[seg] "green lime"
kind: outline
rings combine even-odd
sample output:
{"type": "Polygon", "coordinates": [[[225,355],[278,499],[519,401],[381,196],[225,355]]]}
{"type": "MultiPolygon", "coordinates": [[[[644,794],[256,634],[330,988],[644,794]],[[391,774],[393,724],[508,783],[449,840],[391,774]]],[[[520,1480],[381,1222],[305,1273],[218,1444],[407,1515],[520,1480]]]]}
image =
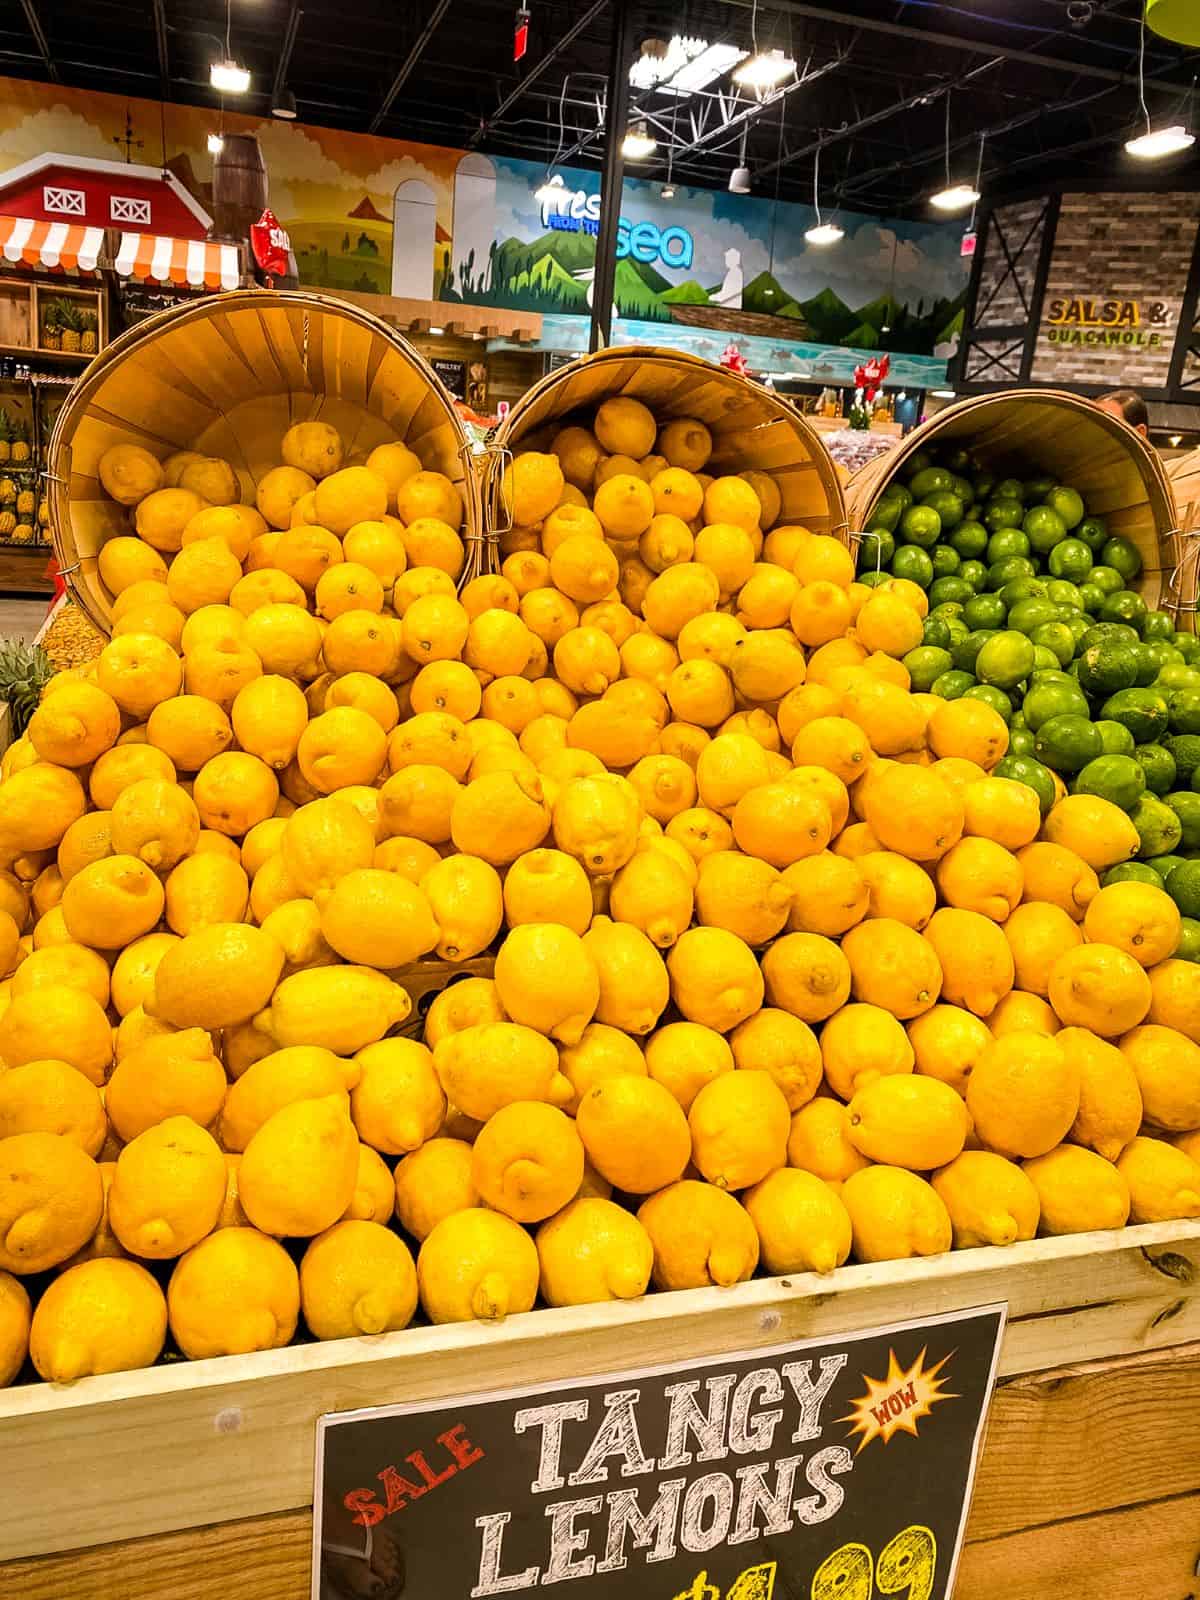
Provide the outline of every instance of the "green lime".
{"type": "Polygon", "coordinates": [[[1073,786],[1074,792],[1095,795],[1107,800],[1126,811],[1131,811],[1141,798],[1145,790],[1145,776],[1141,767],[1132,756],[1116,754],[1101,754],[1082,768],[1073,786]]]}
{"type": "Polygon", "coordinates": [[[1013,556],[1029,556],[1031,547],[1026,534],[1019,528],[1004,528],[990,536],[988,541],[984,558],[990,565],[1013,556]]]}
{"type": "Polygon", "coordinates": [[[1037,653],[1039,648],[1049,651],[1057,664],[1065,667],[1073,658],[1075,651],[1075,639],[1072,630],[1065,622],[1056,620],[1042,623],[1034,627],[1029,635],[1035,646],[1035,669],[1037,665],[1037,653]]]}
{"type": "Polygon", "coordinates": [[[920,497],[921,504],[936,511],[939,517],[942,532],[949,533],[962,522],[964,513],[964,502],[950,486],[924,496],[920,497]]]}
{"type": "Polygon", "coordinates": [[[863,534],[859,542],[857,565],[859,573],[879,570],[890,563],[895,549],[895,542],[890,531],[879,529],[872,529],[863,534]]]}
{"type": "Polygon", "coordinates": [[[1035,595],[1017,601],[1011,608],[1008,614],[1007,624],[1009,628],[1027,635],[1031,634],[1033,629],[1043,623],[1058,620],[1058,609],[1048,597],[1035,595]]]}
{"type": "Polygon", "coordinates": [[[1177,769],[1174,757],[1159,743],[1145,743],[1136,745],[1134,754],[1146,775],[1147,789],[1156,794],[1163,795],[1172,789],[1176,781],[1177,769]]]}
{"type": "Polygon", "coordinates": [[[1040,553],[1048,553],[1067,536],[1067,527],[1064,521],[1050,505],[1038,505],[1031,508],[1025,515],[1022,522],[1022,528],[1029,538],[1032,549],[1040,553]]]}
{"type": "Polygon", "coordinates": [[[904,502],[891,496],[890,492],[881,497],[870,514],[868,528],[872,532],[884,532],[893,533],[905,508],[904,502]]]}
{"type": "Polygon", "coordinates": [[[976,498],[974,487],[970,480],[956,472],[951,485],[952,491],[962,500],[965,507],[970,508],[973,504],[976,498]]]}
{"type": "Polygon", "coordinates": [[[993,684],[977,683],[965,691],[963,698],[976,699],[992,707],[1007,722],[1012,715],[1013,703],[1009,696],[993,684]]]}
{"type": "Polygon", "coordinates": [[[1100,616],[1104,620],[1137,624],[1146,613],[1145,601],[1136,592],[1129,590],[1121,590],[1107,596],[1100,610],[1100,616]]]}
{"type": "Polygon", "coordinates": [[[947,469],[956,474],[964,473],[970,470],[972,463],[970,453],[965,447],[959,446],[947,448],[942,452],[943,463],[947,469]]]}
{"type": "Polygon", "coordinates": [[[1200,671],[1196,666],[1172,664],[1161,669],[1155,686],[1165,694],[1175,690],[1200,688],[1200,671]]]}
{"type": "Polygon", "coordinates": [[[987,569],[981,560],[971,558],[962,562],[959,571],[959,576],[966,582],[970,584],[974,592],[978,593],[985,587],[987,580],[987,569]]]}
{"type": "Polygon", "coordinates": [[[1100,563],[1116,571],[1127,582],[1136,577],[1142,569],[1142,559],[1136,546],[1129,540],[1120,536],[1114,536],[1107,541],[1100,551],[1100,563]]]}
{"type": "Polygon", "coordinates": [[[906,464],[909,479],[934,464],[934,457],[931,451],[924,449],[913,451],[906,464]]]}
{"type": "Polygon", "coordinates": [[[899,505],[901,512],[913,503],[914,498],[910,489],[905,485],[894,481],[884,490],[879,502],[881,506],[884,502],[895,503],[899,505]]]}
{"type": "Polygon", "coordinates": [[[918,504],[909,507],[902,514],[899,525],[900,536],[904,541],[924,547],[929,547],[936,543],[941,533],[941,522],[937,512],[930,507],[918,504]]]}
{"type": "Polygon", "coordinates": [[[1171,871],[1165,882],[1165,887],[1184,918],[1200,919],[1200,859],[1183,861],[1171,871]]]}
{"type": "Polygon", "coordinates": [[[1054,576],[1079,584],[1085,580],[1093,565],[1092,553],[1084,542],[1076,538],[1067,537],[1051,549],[1048,559],[1049,569],[1054,576]]]}
{"type": "Polygon", "coordinates": [[[1177,770],[1177,787],[1194,786],[1194,775],[1200,764],[1200,736],[1188,734],[1166,736],[1162,741],[1165,747],[1175,759],[1177,770]]]}
{"type": "Polygon", "coordinates": [[[908,579],[925,589],[933,582],[933,569],[932,562],[927,550],[916,544],[902,544],[896,550],[891,562],[891,572],[894,576],[908,579]]]}
{"type": "Polygon", "coordinates": [[[1120,723],[1105,719],[1099,719],[1093,723],[1101,737],[1104,755],[1135,755],[1135,742],[1131,733],[1120,723]]]}
{"type": "MultiPolygon", "coordinates": [[[[1030,680],[1032,684],[1038,673],[1048,670],[1060,670],[1062,664],[1055,652],[1046,646],[1034,641],[1034,667],[1030,680]]],[[[1045,626],[1057,627],[1057,623],[1045,626]]]]}
{"type": "Polygon", "coordinates": [[[994,768],[994,775],[1025,783],[1037,793],[1042,816],[1046,815],[1055,802],[1057,791],[1052,772],[1039,761],[1023,754],[1016,755],[1009,753],[994,768]]]}
{"type": "Polygon", "coordinates": [[[1052,609],[1044,615],[1043,620],[1053,619],[1057,614],[1047,596],[1044,582],[1035,576],[1021,575],[1008,580],[997,593],[1007,613],[1026,602],[1033,600],[1043,601],[1052,609]]]}
{"type": "Polygon", "coordinates": [[[1174,734],[1200,734],[1200,690],[1188,688],[1172,690],[1167,696],[1170,731],[1174,734]]]}
{"type": "Polygon", "coordinates": [[[1088,578],[1089,583],[1101,588],[1107,596],[1115,593],[1124,587],[1124,580],[1120,573],[1115,571],[1112,567],[1103,565],[1095,565],[1088,578]]]}
{"type": "Polygon", "coordinates": [[[879,571],[861,572],[855,581],[870,588],[888,583],[893,575],[888,570],[879,571]]]}
{"type": "Polygon", "coordinates": [[[985,470],[974,470],[972,474],[972,481],[976,500],[984,500],[994,493],[996,482],[995,475],[985,470]]]}
{"type": "Polygon", "coordinates": [[[1123,623],[1108,621],[1098,621],[1090,625],[1082,643],[1085,649],[1100,643],[1120,642],[1132,646],[1141,642],[1135,629],[1123,623]]]}
{"type": "Polygon", "coordinates": [[[1022,480],[1012,477],[1008,477],[996,484],[992,492],[995,498],[1006,499],[1012,499],[1023,503],[1026,495],[1025,485],[1022,480]]]}
{"type": "Polygon", "coordinates": [[[1034,667],[1033,645],[1025,635],[1014,630],[1008,629],[993,634],[983,645],[976,659],[974,671],[981,683],[1004,689],[1012,688],[1026,678],[1034,667]]]}
{"type": "Polygon", "coordinates": [[[1167,879],[1177,866],[1183,863],[1186,858],[1181,855],[1173,853],[1168,853],[1160,856],[1147,858],[1145,864],[1154,870],[1163,884],[1165,885],[1167,879]]]}
{"type": "Polygon", "coordinates": [[[1063,578],[1052,578],[1046,581],[1046,594],[1049,599],[1060,606],[1067,606],[1082,613],[1083,607],[1079,586],[1063,578]]]}
{"type": "Polygon", "coordinates": [[[1200,638],[1193,634],[1176,631],[1171,641],[1177,650],[1179,650],[1185,661],[1191,664],[1200,659],[1200,638]]]}
{"type": "Polygon", "coordinates": [[[950,638],[945,647],[949,648],[956,638],[963,637],[969,631],[961,619],[963,608],[962,603],[946,601],[930,609],[929,617],[946,623],[950,630],[950,638]]]}
{"type": "Polygon", "coordinates": [[[949,542],[962,558],[971,559],[980,557],[986,549],[989,537],[988,531],[979,521],[969,519],[961,522],[952,532],[949,542]]]}
{"type": "Polygon", "coordinates": [[[1098,553],[1109,538],[1106,522],[1101,517],[1087,516],[1074,531],[1074,536],[1084,542],[1094,554],[1098,553]]]}
{"type": "Polygon", "coordinates": [[[1021,501],[1009,498],[992,498],[985,508],[982,519],[985,526],[993,533],[1010,528],[1021,528],[1024,512],[1021,501]]]}
{"type": "Polygon", "coordinates": [[[1164,803],[1168,805],[1178,818],[1182,829],[1180,844],[1182,850],[1191,853],[1200,852],[1200,794],[1190,790],[1169,792],[1164,798],[1164,803]]]}
{"type": "Polygon", "coordinates": [[[1051,718],[1042,724],[1036,732],[1035,755],[1050,768],[1061,773],[1077,773],[1102,754],[1101,738],[1086,715],[1066,714],[1051,718]]]}
{"type": "Polygon", "coordinates": [[[1079,589],[1081,603],[1084,609],[1093,614],[1097,613],[1105,598],[1105,590],[1090,581],[1080,584],[1079,589]]]}
{"type": "Polygon", "coordinates": [[[922,500],[929,495],[937,492],[950,490],[954,475],[944,467],[928,465],[922,467],[915,471],[909,482],[911,493],[918,500],[922,500]]]}
{"type": "Polygon", "coordinates": [[[1079,657],[1079,681],[1085,692],[1098,698],[1102,698],[1133,686],[1136,678],[1136,663],[1129,647],[1119,642],[1102,641],[1085,648],[1079,657]]]}
{"type": "Polygon", "coordinates": [[[969,672],[958,670],[951,670],[940,675],[931,686],[931,692],[943,699],[952,700],[959,698],[974,684],[975,680],[969,672]]]}
{"type": "Polygon", "coordinates": [[[909,673],[913,692],[928,692],[937,678],[943,673],[952,669],[952,657],[947,649],[922,644],[902,656],[902,663],[909,673]]]}
{"type": "Polygon", "coordinates": [[[1181,919],[1180,938],[1173,958],[1192,962],[1200,962],[1200,921],[1184,916],[1181,919]]]}
{"type": "Polygon", "coordinates": [[[1064,524],[1067,530],[1077,527],[1085,517],[1086,509],[1083,500],[1078,491],[1071,487],[1063,485],[1055,485],[1044,494],[1044,503],[1055,512],[1064,524]]]}
{"type": "Polygon", "coordinates": [[[1027,557],[1011,556],[990,565],[988,569],[987,585],[990,590],[998,592],[1014,581],[1036,581],[1036,569],[1033,562],[1027,557]]]}
{"type": "Polygon", "coordinates": [[[1013,756],[1034,757],[1036,742],[1035,735],[1026,727],[1010,728],[1010,735],[1008,753],[1013,756]]]}
{"type": "Polygon", "coordinates": [[[1046,474],[1039,474],[1025,480],[1023,488],[1026,500],[1032,503],[1043,501],[1057,481],[1054,476],[1046,474]]]}
{"type": "Polygon", "coordinates": [[[971,673],[974,678],[977,658],[987,640],[996,636],[992,630],[974,629],[952,647],[955,669],[971,673]]]}
{"type": "Polygon", "coordinates": [[[948,649],[951,638],[949,620],[943,615],[933,614],[924,619],[922,642],[924,646],[944,649],[948,649]]]}
{"type": "Polygon", "coordinates": [[[1156,871],[1149,864],[1142,862],[1135,861],[1121,863],[1107,870],[1101,877],[1101,887],[1108,887],[1115,883],[1138,882],[1161,889],[1162,881],[1156,871]]]}
{"type": "Polygon", "coordinates": [[[1170,644],[1174,643],[1174,624],[1170,613],[1163,610],[1149,610],[1144,616],[1140,625],[1141,636],[1145,641],[1157,640],[1170,644]]]}
{"type": "Polygon", "coordinates": [[[1164,695],[1152,688],[1127,688],[1114,693],[1101,706],[1101,716],[1106,719],[1118,721],[1128,728],[1138,745],[1157,743],[1166,732],[1168,724],[1168,706],[1164,695]]]}
{"type": "Polygon", "coordinates": [[[932,605],[940,605],[946,603],[955,603],[964,604],[973,597],[974,592],[969,584],[957,576],[950,576],[935,577],[929,588],[929,597],[932,605]]]}
{"type": "Polygon", "coordinates": [[[1141,842],[1136,856],[1142,859],[1172,852],[1180,842],[1182,831],[1181,823],[1175,813],[1163,800],[1151,794],[1144,794],[1129,815],[1141,842]]]}
{"type": "Polygon", "coordinates": [[[1062,716],[1086,717],[1088,709],[1086,700],[1077,683],[1063,673],[1061,682],[1040,682],[1032,686],[1024,697],[1023,711],[1028,727],[1036,734],[1045,723],[1062,716]]]}
{"type": "Polygon", "coordinates": [[[1076,651],[1078,652],[1082,638],[1089,630],[1090,620],[1084,612],[1070,612],[1068,608],[1063,608],[1065,614],[1061,619],[1070,629],[1075,641],[1076,651]]]}
{"type": "Polygon", "coordinates": [[[948,543],[940,542],[931,550],[931,557],[935,578],[958,575],[961,565],[961,557],[948,543]]]}
{"type": "Polygon", "coordinates": [[[1145,659],[1153,664],[1156,670],[1156,678],[1165,667],[1177,666],[1187,666],[1182,655],[1171,643],[1160,640],[1151,640],[1143,643],[1141,647],[1145,659]]]}

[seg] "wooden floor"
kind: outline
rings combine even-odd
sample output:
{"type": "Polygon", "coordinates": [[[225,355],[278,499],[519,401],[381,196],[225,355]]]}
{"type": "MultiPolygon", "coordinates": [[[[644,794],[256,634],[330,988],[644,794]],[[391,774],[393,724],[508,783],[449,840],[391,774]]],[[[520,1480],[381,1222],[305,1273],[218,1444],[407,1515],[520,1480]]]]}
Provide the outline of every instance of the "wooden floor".
{"type": "MultiPolygon", "coordinates": [[[[995,1396],[955,1593],[956,1600],[1200,1600],[1200,1343],[1062,1369],[1002,1382],[995,1396]]],[[[308,1600],[310,1579],[311,1513],[306,1509],[10,1563],[0,1567],[0,1596],[30,1600],[308,1600]]],[[[96,1469],[103,1472],[103,1441],[98,1441],[96,1469]]]]}

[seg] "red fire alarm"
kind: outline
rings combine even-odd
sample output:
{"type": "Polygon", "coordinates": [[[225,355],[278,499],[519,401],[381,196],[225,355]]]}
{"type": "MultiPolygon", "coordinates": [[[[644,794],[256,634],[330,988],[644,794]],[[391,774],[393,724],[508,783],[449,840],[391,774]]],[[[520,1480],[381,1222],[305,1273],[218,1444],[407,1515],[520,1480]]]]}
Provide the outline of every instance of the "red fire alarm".
{"type": "Polygon", "coordinates": [[[960,254],[963,258],[973,257],[976,251],[977,235],[975,231],[968,231],[961,237],[960,254]]]}
{"type": "Polygon", "coordinates": [[[527,53],[530,13],[526,7],[522,6],[517,9],[514,26],[513,59],[514,63],[519,63],[527,53]]]}

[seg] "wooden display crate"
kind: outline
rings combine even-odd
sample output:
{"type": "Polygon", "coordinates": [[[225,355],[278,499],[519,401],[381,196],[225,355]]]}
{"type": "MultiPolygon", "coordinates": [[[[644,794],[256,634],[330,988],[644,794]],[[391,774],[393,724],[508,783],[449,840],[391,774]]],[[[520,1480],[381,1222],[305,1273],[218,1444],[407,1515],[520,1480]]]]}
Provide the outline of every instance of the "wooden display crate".
{"type": "Polygon", "coordinates": [[[304,1600],[308,1597],[315,1423],[322,1413],[595,1375],[851,1331],[1004,1300],[1010,1315],[956,1592],[957,1600],[1047,1600],[1188,1600],[1195,1592],[1200,1532],[1200,1223],[1182,1221],[961,1253],[929,1260],[845,1268],[825,1279],[808,1275],[511,1318],[502,1325],[429,1328],[85,1380],[73,1386],[22,1386],[0,1393],[0,1452],[6,1468],[0,1504],[0,1595],[47,1600],[304,1600]]]}

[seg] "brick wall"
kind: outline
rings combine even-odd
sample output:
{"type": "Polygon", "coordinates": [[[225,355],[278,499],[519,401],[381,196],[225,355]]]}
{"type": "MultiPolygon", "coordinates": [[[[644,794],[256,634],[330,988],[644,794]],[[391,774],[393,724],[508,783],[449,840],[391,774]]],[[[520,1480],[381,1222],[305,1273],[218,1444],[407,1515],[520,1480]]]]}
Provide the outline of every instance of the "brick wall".
{"type": "Polygon", "coordinates": [[[1200,193],[1134,194],[1100,193],[1063,196],[1032,372],[1035,381],[1155,388],[1166,384],[1200,216],[1200,193]],[[1116,345],[1057,344],[1047,339],[1050,302],[1071,297],[1165,303],[1169,316],[1160,345],[1154,348],[1135,343],[1116,345]]]}
{"type": "Polygon", "coordinates": [[[983,259],[976,305],[976,327],[980,329],[1027,323],[1040,251],[1046,202],[1043,196],[1032,200],[1000,207],[992,214],[986,236],[982,242],[983,259]],[[1004,245],[1013,259],[1014,275],[997,231],[1003,234],[1004,245]]]}

